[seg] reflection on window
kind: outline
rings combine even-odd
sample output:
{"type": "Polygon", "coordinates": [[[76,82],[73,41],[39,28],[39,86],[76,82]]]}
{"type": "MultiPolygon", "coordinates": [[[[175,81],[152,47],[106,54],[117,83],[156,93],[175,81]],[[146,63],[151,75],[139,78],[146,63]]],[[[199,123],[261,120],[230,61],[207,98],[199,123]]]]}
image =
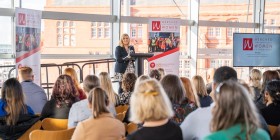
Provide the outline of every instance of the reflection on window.
{"type": "Polygon", "coordinates": [[[64,42],[63,40],[64,43],[64,46],[69,46],[70,45],[69,42],[69,35],[64,35],[64,40],[63,38],[64,42]]]}

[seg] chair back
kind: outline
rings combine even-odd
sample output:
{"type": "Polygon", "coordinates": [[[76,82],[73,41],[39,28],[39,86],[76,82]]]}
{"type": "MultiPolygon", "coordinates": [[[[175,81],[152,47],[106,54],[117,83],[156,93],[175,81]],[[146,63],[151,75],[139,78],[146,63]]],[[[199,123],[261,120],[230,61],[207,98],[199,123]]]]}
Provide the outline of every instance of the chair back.
{"type": "Polygon", "coordinates": [[[36,130],[31,132],[30,136],[30,140],[70,140],[74,132],[75,128],[70,128],[72,129],[62,130],[55,131],[41,130],[36,130]]]}
{"type": "Polygon", "coordinates": [[[138,125],[134,123],[129,123],[127,126],[127,133],[130,134],[138,129],[138,125]]]}
{"type": "Polygon", "coordinates": [[[124,120],[125,116],[125,112],[121,113],[118,113],[116,116],[116,118],[122,122],[124,120]]]}
{"type": "Polygon", "coordinates": [[[29,140],[29,136],[31,132],[35,130],[39,130],[41,127],[42,123],[40,120],[38,121],[30,128],[17,140],[29,140]]]}
{"type": "Polygon", "coordinates": [[[49,118],[45,118],[42,122],[42,128],[45,130],[66,130],[68,127],[68,119],[61,119],[49,118]]]}
{"type": "Polygon", "coordinates": [[[272,136],[273,136],[277,129],[277,126],[269,125],[268,126],[269,130],[272,136]]]}
{"type": "Polygon", "coordinates": [[[122,105],[115,107],[116,111],[117,114],[122,113],[127,111],[128,107],[128,105],[122,105]]]}

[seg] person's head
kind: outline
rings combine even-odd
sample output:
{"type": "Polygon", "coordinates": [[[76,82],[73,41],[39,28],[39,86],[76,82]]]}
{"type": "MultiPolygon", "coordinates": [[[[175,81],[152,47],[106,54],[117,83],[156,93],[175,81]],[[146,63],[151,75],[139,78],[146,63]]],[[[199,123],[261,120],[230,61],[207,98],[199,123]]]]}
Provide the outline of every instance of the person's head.
{"type": "Polygon", "coordinates": [[[261,89],[261,84],[262,74],[260,70],[256,69],[252,69],[250,73],[250,78],[249,76],[250,80],[249,78],[251,85],[251,86],[255,87],[259,89],[261,89]]]}
{"type": "Polygon", "coordinates": [[[214,98],[216,98],[216,102],[212,112],[213,115],[211,123],[211,130],[215,132],[216,131],[228,129],[230,127],[236,124],[241,124],[243,128],[240,129],[246,132],[246,138],[250,137],[251,134],[255,132],[259,125],[259,120],[258,120],[256,108],[252,100],[250,99],[248,91],[241,85],[238,82],[229,80],[229,81],[224,82],[220,83],[216,89],[215,93],[214,98]]]}
{"type": "Polygon", "coordinates": [[[215,71],[213,79],[213,85],[212,90],[216,91],[215,90],[217,85],[220,83],[224,82],[228,80],[237,81],[237,72],[231,67],[225,66],[221,66],[223,67],[220,67],[215,71]]]}
{"type": "Polygon", "coordinates": [[[133,73],[126,73],[123,75],[122,84],[122,88],[124,92],[132,92],[134,90],[134,86],[137,79],[136,75],[133,73]]]}
{"type": "Polygon", "coordinates": [[[114,92],[111,80],[109,74],[106,72],[101,72],[99,75],[99,77],[101,85],[100,85],[103,90],[105,90],[109,98],[109,101],[114,104],[116,103],[116,101],[115,97],[116,93],[114,92]]]}
{"type": "Polygon", "coordinates": [[[97,87],[93,89],[89,92],[88,103],[89,101],[89,108],[93,109],[92,110],[93,116],[93,118],[97,118],[103,113],[109,113],[108,109],[107,108],[108,104],[109,106],[109,101],[108,97],[106,93],[102,88],[98,87],[97,87]]]}
{"type": "Polygon", "coordinates": [[[25,66],[21,67],[18,69],[18,77],[20,82],[25,81],[33,81],[34,79],[33,71],[32,68],[25,66]]]}
{"type": "Polygon", "coordinates": [[[138,77],[135,83],[135,86],[134,87],[138,86],[138,84],[142,81],[149,79],[150,79],[150,77],[146,75],[140,75],[142,76],[138,77]]]}
{"type": "Polygon", "coordinates": [[[159,73],[160,71],[161,77],[161,78],[165,76],[165,70],[162,68],[158,68],[159,73]]]}
{"type": "Polygon", "coordinates": [[[130,119],[131,121],[137,123],[142,123],[146,121],[156,121],[171,118],[174,114],[171,103],[163,88],[162,87],[159,82],[154,79],[149,79],[141,82],[139,84],[135,89],[131,97],[130,108],[131,106],[130,119]]]}
{"type": "Polygon", "coordinates": [[[67,75],[60,75],[57,79],[54,85],[52,93],[52,97],[50,97],[56,101],[56,105],[59,109],[64,102],[67,106],[71,106],[76,97],[77,97],[78,93],[76,87],[75,89],[74,83],[71,77],[67,75]]]}
{"type": "Polygon", "coordinates": [[[265,98],[268,98],[269,101],[276,105],[279,104],[280,104],[280,80],[273,80],[269,82],[268,82],[266,86],[265,87],[265,98]]]}
{"type": "Polygon", "coordinates": [[[209,68],[206,72],[206,79],[207,83],[209,83],[213,82],[213,77],[216,69],[214,68],[209,68]]]}
{"type": "Polygon", "coordinates": [[[154,69],[150,71],[149,75],[151,78],[155,78],[156,80],[160,81],[161,79],[162,78],[160,73],[159,70],[155,69],[154,69]]]}
{"type": "Polygon", "coordinates": [[[180,79],[186,92],[186,95],[185,95],[188,99],[189,101],[197,103],[196,102],[195,97],[195,93],[194,88],[190,80],[186,77],[180,77],[180,79]]]}
{"type": "Polygon", "coordinates": [[[199,97],[203,97],[208,95],[206,89],[206,87],[204,81],[202,77],[198,75],[197,75],[193,77],[192,80],[193,83],[197,94],[199,97]]]}
{"type": "Polygon", "coordinates": [[[1,91],[1,99],[5,102],[7,103],[6,107],[4,108],[7,114],[7,116],[5,119],[7,125],[15,125],[17,122],[19,118],[20,113],[24,113],[25,114],[27,113],[27,109],[24,103],[24,97],[21,85],[15,78],[10,78],[4,82],[1,91]]]}
{"type": "Polygon", "coordinates": [[[280,80],[280,76],[278,72],[276,71],[270,70],[268,70],[264,72],[263,75],[263,80],[261,93],[263,94],[265,89],[266,84],[270,81],[273,80],[280,80]]]}
{"type": "Polygon", "coordinates": [[[83,89],[87,95],[90,91],[91,90],[96,87],[99,87],[100,85],[100,81],[98,77],[94,75],[87,75],[84,80],[83,83],[83,89]]]}
{"type": "Polygon", "coordinates": [[[68,67],[64,70],[64,74],[70,76],[72,79],[74,83],[76,88],[80,87],[79,86],[79,83],[76,71],[72,68],[68,67]]]}
{"type": "Polygon", "coordinates": [[[128,34],[125,33],[121,35],[121,38],[119,42],[119,46],[125,47],[123,46],[128,45],[130,44],[130,39],[128,34]]]}
{"type": "Polygon", "coordinates": [[[171,74],[169,74],[167,75],[162,78],[161,83],[163,87],[171,102],[174,103],[180,104],[184,99],[186,94],[186,92],[181,81],[178,76],[171,74]]]}

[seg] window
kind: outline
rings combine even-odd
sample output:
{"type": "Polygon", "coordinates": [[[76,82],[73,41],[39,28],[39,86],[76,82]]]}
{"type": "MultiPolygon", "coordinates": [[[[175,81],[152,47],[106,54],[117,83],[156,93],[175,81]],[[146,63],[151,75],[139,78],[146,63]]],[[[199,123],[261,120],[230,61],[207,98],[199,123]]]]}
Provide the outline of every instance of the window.
{"type": "Polygon", "coordinates": [[[64,21],[63,24],[64,27],[69,27],[69,22],[68,21],[64,21]]]}
{"type": "Polygon", "coordinates": [[[57,28],[57,34],[62,34],[62,28],[57,28]]]}
{"type": "Polygon", "coordinates": [[[98,28],[98,32],[97,37],[100,38],[102,37],[102,29],[100,28],[98,28]]]}
{"type": "Polygon", "coordinates": [[[105,38],[109,38],[110,36],[110,29],[108,28],[103,29],[105,30],[104,38],[105,36],[105,38]]]}
{"type": "Polygon", "coordinates": [[[179,65],[181,69],[182,67],[182,60],[180,60],[180,65],[179,65]]]}
{"type": "Polygon", "coordinates": [[[276,24],[275,19],[271,19],[271,25],[275,25],[276,24]]]}
{"type": "Polygon", "coordinates": [[[190,67],[190,63],[189,60],[185,60],[184,64],[185,62],[184,68],[189,68],[190,67]]]}
{"type": "Polygon", "coordinates": [[[70,27],[75,27],[76,25],[76,23],[72,21],[70,23],[70,27]]]}
{"type": "Polygon", "coordinates": [[[132,38],[136,37],[136,30],[137,29],[133,28],[131,30],[131,36],[132,38]]]}
{"type": "Polygon", "coordinates": [[[57,21],[57,27],[61,27],[62,26],[61,21],[57,21]]]}
{"type": "Polygon", "coordinates": [[[209,37],[213,37],[214,35],[214,31],[213,27],[209,27],[207,30],[208,33],[207,33],[209,37]]]}
{"type": "Polygon", "coordinates": [[[76,46],[76,38],[73,34],[73,36],[71,36],[71,46],[76,46]]]}
{"type": "Polygon", "coordinates": [[[69,28],[64,28],[63,31],[64,34],[69,34],[69,28]]]}
{"type": "MultiPolygon", "coordinates": [[[[238,33],[239,32],[239,28],[227,28],[227,37],[232,37],[233,35],[233,33],[238,33]]],[[[239,20],[237,19],[231,19],[226,22],[239,22],[239,20]]]]}
{"type": "Polygon", "coordinates": [[[63,38],[64,46],[69,46],[70,45],[69,40],[69,35],[64,35],[64,40],[63,38]]]}
{"type": "Polygon", "coordinates": [[[92,28],[91,31],[91,38],[96,38],[97,37],[96,28],[92,28]]]}
{"type": "Polygon", "coordinates": [[[57,44],[58,46],[62,46],[63,44],[62,37],[63,36],[59,35],[57,37],[57,44]]]}
{"type": "Polygon", "coordinates": [[[110,36],[110,23],[106,22],[92,22],[91,25],[91,38],[109,38],[110,36]]]}
{"type": "Polygon", "coordinates": [[[215,28],[215,34],[218,38],[221,34],[221,29],[219,28],[215,28]]]}

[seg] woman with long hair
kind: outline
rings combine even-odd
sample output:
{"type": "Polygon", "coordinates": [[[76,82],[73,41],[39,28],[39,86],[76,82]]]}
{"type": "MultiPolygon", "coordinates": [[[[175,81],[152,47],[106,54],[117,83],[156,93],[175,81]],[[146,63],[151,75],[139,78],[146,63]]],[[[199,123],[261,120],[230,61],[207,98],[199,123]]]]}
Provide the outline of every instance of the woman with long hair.
{"type": "Polygon", "coordinates": [[[72,79],[74,83],[74,85],[78,92],[78,98],[81,100],[88,98],[87,97],[86,95],[80,86],[79,83],[76,71],[72,68],[69,67],[64,70],[64,74],[69,75],[72,79]]]}
{"type": "Polygon", "coordinates": [[[79,123],[72,137],[72,140],[119,140],[125,137],[125,128],[122,122],[121,122],[112,116],[107,108],[109,104],[109,100],[107,95],[105,91],[99,87],[96,88],[92,89],[89,94],[88,101],[89,106],[92,110],[92,118],[90,118],[86,120],[79,123]]]}
{"type": "Polygon", "coordinates": [[[172,119],[174,121],[179,124],[181,124],[187,115],[189,114],[197,108],[195,104],[186,97],[186,92],[184,87],[179,77],[170,73],[162,78],[161,83],[170,100],[172,104],[173,109],[175,113],[175,114],[172,119]]]}
{"type": "Polygon", "coordinates": [[[39,120],[39,117],[35,116],[33,110],[28,106],[24,103],[24,97],[22,88],[20,83],[14,78],[10,78],[4,82],[1,90],[0,109],[0,138],[3,139],[17,139],[23,134],[35,123],[39,120]]]}
{"type": "Polygon", "coordinates": [[[57,79],[54,85],[52,93],[51,100],[46,103],[42,111],[41,115],[41,119],[48,118],[68,119],[69,112],[72,105],[74,103],[78,101],[77,92],[76,87],[75,89],[74,83],[71,77],[67,75],[60,75],[57,79]]]}
{"type": "Polygon", "coordinates": [[[213,101],[211,97],[208,95],[206,87],[204,81],[202,77],[198,75],[197,75],[192,78],[193,85],[194,83],[194,88],[195,88],[199,103],[200,107],[206,107],[210,106],[210,105],[213,101]]]}
{"type": "Polygon", "coordinates": [[[229,140],[235,139],[258,140],[269,140],[270,138],[268,134],[264,130],[260,128],[259,121],[256,108],[253,103],[251,99],[247,90],[243,86],[236,82],[231,81],[227,81],[219,84],[216,89],[214,97],[215,105],[212,111],[213,116],[211,122],[211,131],[214,132],[205,138],[207,140],[214,140],[218,139],[229,140]]]}
{"type": "Polygon", "coordinates": [[[130,135],[126,136],[128,140],[156,140],[154,139],[161,140],[182,140],[182,132],[179,126],[173,122],[174,121],[169,120],[174,114],[171,103],[166,94],[164,90],[158,81],[154,79],[148,79],[150,80],[145,80],[141,82],[136,86],[135,90],[132,95],[131,99],[131,103],[130,108],[131,106],[130,120],[136,124],[143,123],[143,128],[139,129],[130,135]]]}
{"type": "Polygon", "coordinates": [[[129,105],[130,98],[132,93],[134,89],[135,83],[137,79],[136,75],[133,73],[125,73],[125,74],[122,80],[122,84],[123,94],[122,92],[120,96],[119,94],[119,104],[117,104],[117,106],[120,105],[129,105]]]}
{"type": "Polygon", "coordinates": [[[105,90],[108,95],[110,103],[114,106],[116,106],[117,105],[119,101],[118,100],[118,95],[114,92],[112,84],[112,82],[108,73],[106,72],[102,72],[99,74],[100,84],[101,88],[104,90],[105,90]]]}
{"type": "Polygon", "coordinates": [[[185,77],[180,77],[180,81],[181,80],[186,92],[186,95],[185,95],[188,99],[190,101],[194,103],[196,103],[195,94],[195,92],[191,82],[189,78],[185,77]]]}

